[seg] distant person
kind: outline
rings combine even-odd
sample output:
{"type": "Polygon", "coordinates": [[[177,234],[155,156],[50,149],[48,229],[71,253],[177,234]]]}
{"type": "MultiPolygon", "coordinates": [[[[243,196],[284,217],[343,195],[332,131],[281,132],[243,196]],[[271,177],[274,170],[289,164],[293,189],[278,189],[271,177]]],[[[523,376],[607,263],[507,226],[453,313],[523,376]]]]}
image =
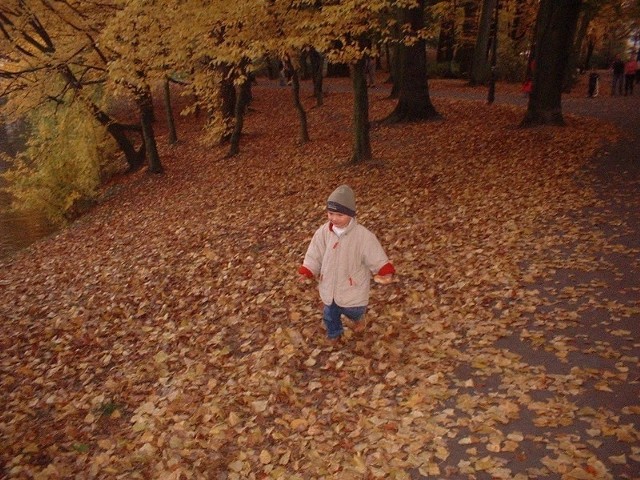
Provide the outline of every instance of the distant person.
{"type": "Polygon", "coordinates": [[[525,97],[530,96],[533,90],[533,79],[535,74],[536,66],[536,59],[531,59],[528,64],[526,73],[525,74],[525,80],[522,85],[521,89],[525,97]]]}
{"type": "Polygon", "coordinates": [[[623,94],[624,77],[625,67],[625,63],[621,60],[619,55],[616,55],[613,62],[611,66],[612,71],[612,75],[611,96],[615,96],[616,94],[621,95],[623,94]]]}
{"type": "Polygon", "coordinates": [[[355,220],[356,211],[355,194],[349,186],[341,185],[329,196],[326,209],[328,221],[316,230],[306,252],[303,262],[298,271],[301,281],[314,278],[318,280],[319,294],[324,305],[323,319],[329,341],[338,341],[343,333],[342,315],[353,321],[353,330],[357,332],[363,331],[365,327],[364,317],[368,306],[371,277],[378,283],[384,284],[391,283],[395,270],[375,235],[355,220]]]}
{"type": "Polygon", "coordinates": [[[625,96],[633,94],[633,88],[635,81],[637,66],[637,62],[632,56],[625,64],[624,75],[625,73],[625,88],[624,92],[625,96]]]}

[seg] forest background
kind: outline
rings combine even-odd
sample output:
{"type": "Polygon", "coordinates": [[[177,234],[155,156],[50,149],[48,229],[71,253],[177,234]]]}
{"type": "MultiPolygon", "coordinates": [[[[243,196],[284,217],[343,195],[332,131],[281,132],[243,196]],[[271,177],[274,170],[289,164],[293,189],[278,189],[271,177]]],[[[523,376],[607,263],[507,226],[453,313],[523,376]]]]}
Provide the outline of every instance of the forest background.
{"type": "Polygon", "coordinates": [[[114,174],[142,168],[154,174],[163,172],[153,128],[153,96],[164,97],[169,124],[169,143],[177,142],[169,84],[181,84],[180,93],[191,100],[181,103],[179,115],[198,114],[203,118],[200,142],[229,143],[229,156],[238,153],[245,112],[251,97],[251,80],[257,76],[277,77],[282,67],[293,73],[293,88],[298,142],[309,140],[305,109],[299,97],[299,79],[312,81],[317,106],[322,104],[324,74],[351,76],[354,112],[351,163],[372,160],[366,79],[367,59],[373,59],[392,85],[391,97],[399,99],[396,108],[384,119],[386,123],[441,118],[429,96],[428,77],[465,78],[472,85],[488,85],[490,99],[497,80],[516,82],[533,81],[533,90],[523,124],[562,123],[561,94],[570,91],[578,76],[594,68],[608,68],[615,55],[626,57],[637,52],[639,2],[602,0],[553,2],[527,0],[441,1],[244,1],[232,6],[224,2],[72,2],[8,1],[0,9],[2,60],[0,67],[3,142],[9,154],[2,158],[10,170],[5,176],[14,208],[44,212],[51,221],[62,224],[87,209],[100,195],[100,186],[114,174]],[[27,125],[21,138],[7,135],[19,121],[27,125]]]}

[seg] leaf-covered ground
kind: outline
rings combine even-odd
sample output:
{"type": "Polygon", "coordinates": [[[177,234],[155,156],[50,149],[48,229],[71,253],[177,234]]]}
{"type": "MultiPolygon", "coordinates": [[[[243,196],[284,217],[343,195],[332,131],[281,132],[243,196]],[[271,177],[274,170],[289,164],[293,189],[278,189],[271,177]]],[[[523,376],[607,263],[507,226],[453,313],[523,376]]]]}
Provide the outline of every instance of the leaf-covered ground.
{"type": "MultiPolygon", "coordinates": [[[[639,244],[629,246],[631,227],[620,215],[612,215],[598,193],[596,173],[587,162],[617,132],[595,120],[567,115],[569,127],[520,130],[523,108],[439,98],[434,102],[444,121],[375,128],[371,133],[376,165],[344,167],[350,152],[351,96],[346,88],[334,88],[319,109],[306,97],[312,143],[296,146],[297,124],[288,89],[273,88],[262,81],[256,87],[239,157],[224,159],[226,148],[201,143],[197,118],[180,119],[180,145],[169,147],[162,132],[159,145],[167,174],[157,177],[141,172],[112,185],[107,200],[69,228],[4,262],[0,276],[0,378],[0,478],[314,479],[319,478],[637,479],[640,471],[638,289],[625,275],[638,271],[639,244]],[[377,234],[397,268],[399,283],[373,287],[368,330],[362,335],[348,330],[340,346],[325,342],[317,291],[297,283],[296,271],[314,229],[323,221],[326,197],[340,183],[349,183],[357,193],[359,220],[377,234]]],[[[371,92],[371,118],[380,119],[395,107],[382,88],[371,92]]]]}

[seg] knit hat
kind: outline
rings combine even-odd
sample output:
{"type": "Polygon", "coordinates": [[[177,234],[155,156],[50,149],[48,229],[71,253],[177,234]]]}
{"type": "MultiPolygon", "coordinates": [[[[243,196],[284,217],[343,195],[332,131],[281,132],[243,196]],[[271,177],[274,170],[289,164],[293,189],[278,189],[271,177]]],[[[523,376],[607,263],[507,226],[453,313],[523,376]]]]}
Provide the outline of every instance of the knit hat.
{"type": "Polygon", "coordinates": [[[341,185],[331,193],[328,199],[327,206],[328,211],[341,213],[352,217],[356,217],[356,208],[355,195],[352,189],[346,185],[341,185]]]}

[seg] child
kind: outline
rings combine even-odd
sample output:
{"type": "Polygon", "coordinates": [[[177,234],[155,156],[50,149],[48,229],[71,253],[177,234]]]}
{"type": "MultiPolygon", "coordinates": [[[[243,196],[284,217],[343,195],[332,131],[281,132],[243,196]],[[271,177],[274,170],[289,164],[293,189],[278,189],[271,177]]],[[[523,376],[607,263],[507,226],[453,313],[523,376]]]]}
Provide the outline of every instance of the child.
{"type": "Polygon", "coordinates": [[[348,185],[341,185],[328,197],[327,208],[328,221],[317,229],[311,241],[299,271],[302,280],[316,277],[319,282],[319,294],[324,305],[323,318],[329,339],[338,340],[343,333],[341,314],[354,321],[354,331],[363,331],[365,326],[364,317],[369,299],[370,281],[373,274],[376,281],[380,283],[391,283],[395,270],[375,235],[356,221],[355,193],[348,185]]]}

